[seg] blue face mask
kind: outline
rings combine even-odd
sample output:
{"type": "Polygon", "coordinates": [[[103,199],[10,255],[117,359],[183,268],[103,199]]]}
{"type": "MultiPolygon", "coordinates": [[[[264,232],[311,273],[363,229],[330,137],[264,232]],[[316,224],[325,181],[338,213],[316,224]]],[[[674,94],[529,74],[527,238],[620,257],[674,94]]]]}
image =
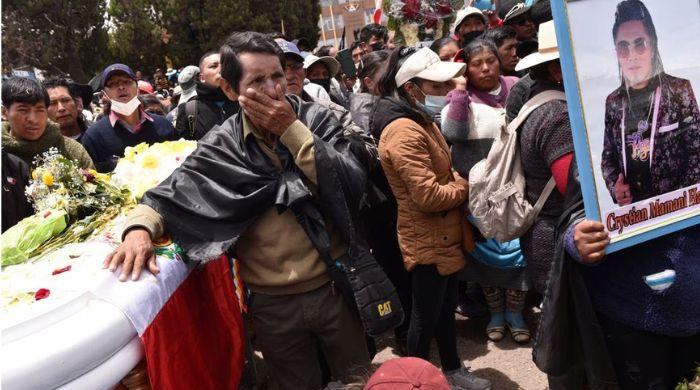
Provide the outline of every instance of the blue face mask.
{"type": "Polygon", "coordinates": [[[425,94],[419,87],[419,89],[424,95],[425,99],[425,103],[421,103],[416,98],[416,105],[431,116],[433,116],[440,113],[447,104],[446,96],[441,96],[431,95],[425,94]]]}
{"type": "Polygon", "coordinates": [[[425,107],[432,116],[441,112],[447,104],[447,100],[445,96],[425,95],[425,107]]]}

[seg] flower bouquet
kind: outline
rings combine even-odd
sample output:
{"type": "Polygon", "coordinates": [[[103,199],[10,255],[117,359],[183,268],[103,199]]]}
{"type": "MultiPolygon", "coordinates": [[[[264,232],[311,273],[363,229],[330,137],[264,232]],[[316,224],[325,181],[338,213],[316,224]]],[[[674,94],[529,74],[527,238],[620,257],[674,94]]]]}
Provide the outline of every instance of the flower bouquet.
{"type": "Polygon", "coordinates": [[[700,390],[700,366],[699,366],[695,369],[694,373],[694,377],[693,379],[690,383],[686,380],[685,380],[677,385],[674,390],[700,390]]]}
{"type": "Polygon", "coordinates": [[[383,7],[389,19],[387,25],[389,29],[395,31],[394,42],[398,45],[406,45],[410,46],[427,39],[436,40],[450,35],[450,26],[454,18],[455,10],[460,8],[464,5],[464,0],[384,0],[383,7]]]}
{"type": "Polygon", "coordinates": [[[109,176],[91,170],[79,169],[74,162],[60,154],[57,149],[53,148],[37,157],[30,182],[26,189],[26,195],[34,207],[36,214],[27,218],[6,231],[2,236],[2,266],[20,263],[39,255],[61,247],[69,243],[82,241],[94,232],[100,230],[126,206],[133,204],[132,198],[128,190],[116,187],[110,183],[109,176]]]}
{"type": "Polygon", "coordinates": [[[168,141],[151,145],[144,143],[131,147],[126,148],[124,157],[119,160],[111,178],[111,183],[116,186],[128,188],[136,199],[140,199],[146,191],[156,186],[165,179],[195,150],[197,145],[196,141],[181,140],[175,141],[168,141]]]}

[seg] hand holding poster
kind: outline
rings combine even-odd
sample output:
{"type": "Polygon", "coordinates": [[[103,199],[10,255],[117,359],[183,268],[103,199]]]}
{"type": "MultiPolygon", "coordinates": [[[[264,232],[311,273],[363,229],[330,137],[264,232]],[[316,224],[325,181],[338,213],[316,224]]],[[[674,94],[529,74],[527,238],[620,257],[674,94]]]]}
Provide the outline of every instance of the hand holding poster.
{"type": "Polygon", "coordinates": [[[570,1],[558,0],[552,2],[559,42],[577,156],[588,219],[600,219],[613,238],[609,251],[617,250],[700,222],[700,112],[695,94],[700,86],[700,45],[694,37],[700,36],[700,5],[697,0],[679,0],[671,2],[660,0],[588,0],[570,1]]]}

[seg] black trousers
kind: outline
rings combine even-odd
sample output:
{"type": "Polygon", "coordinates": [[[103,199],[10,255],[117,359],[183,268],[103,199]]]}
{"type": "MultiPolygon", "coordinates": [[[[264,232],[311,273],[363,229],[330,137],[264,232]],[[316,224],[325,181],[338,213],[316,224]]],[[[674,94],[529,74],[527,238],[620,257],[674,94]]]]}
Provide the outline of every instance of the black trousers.
{"type": "Polygon", "coordinates": [[[692,372],[700,361],[700,334],[686,337],[673,337],[656,334],[632,328],[598,313],[598,317],[604,334],[621,390],[663,390],[672,389],[685,378],[692,379],[692,372]]]}
{"type": "Polygon", "coordinates": [[[430,350],[430,343],[433,337],[436,339],[443,371],[457,370],[461,364],[457,349],[455,315],[455,309],[457,302],[457,293],[458,283],[457,274],[446,276],[440,276],[435,265],[419,265],[411,271],[412,281],[412,310],[411,321],[408,333],[408,355],[429,360],[430,350]]]}

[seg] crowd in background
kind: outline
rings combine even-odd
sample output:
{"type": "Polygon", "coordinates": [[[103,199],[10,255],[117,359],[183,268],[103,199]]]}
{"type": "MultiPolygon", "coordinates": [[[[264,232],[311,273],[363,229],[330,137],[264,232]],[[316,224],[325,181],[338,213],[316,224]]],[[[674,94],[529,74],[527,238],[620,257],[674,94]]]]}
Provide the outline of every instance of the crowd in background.
{"type": "MultiPolygon", "coordinates": [[[[122,248],[146,247],[182,215],[171,210],[195,205],[227,208],[195,192],[196,183],[229,195],[267,191],[267,187],[251,183],[266,179],[265,163],[284,172],[291,161],[310,193],[323,205],[329,192],[325,171],[339,172],[340,182],[362,170],[362,205],[350,216],[370,251],[396,289],[406,317],[394,331],[395,351],[400,355],[430,360],[431,340],[436,340],[441,370],[426,380],[399,372],[424,369],[418,360],[382,369],[394,382],[372,377],[366,388],[381,389],[407,379],[462,389],[489,389],[490,382],[473,374],[458,352],[455,313],[471,318],[489,318],[483,335],[496,343],[509,336],[517,343],[534,342],[534,361],[548,376],[550,389],[669,389],[689,375],[700,358],[700,228],[692,227],[607,256],[603,255],[609,240],[601,225],[584,217],[567,104],[563,97],[549,100],[519,119],[523,107],[540,94],[565,91],[549,3],[539,0],[534,7],[510,3],[491,16],[471,6],[458,11],[450,35],[422,48],[395,46],[385,25],[368,24],[344,53],[326,45],[313,51],[307,41],[277,34],[235,33],[216,51],[204,53],[198,63],[145,76],[126,64],[111,64],[101,74],[98,91],[65,79],[9,78],[2,82],[3,231],[33,212],[22,193],[36,156],[53,147],[86,168],[109,173],[128,146],[185,138],[201,142],[187,169],[216,177],[216,185],[186,175],[170,187],[190,183],[193,193],[170,201],[165,193],[153,192],[130,218],[122,248]],[[526,182],[526,200],[534,205],[544,192],[548,196],[532,225],[522,236],[505,243],[482,235],[468,212],[470,170],[486,157],[508,123],[518,119],[518,145],[526,182]],[[231,162],[217,164],[214,159],[231,157],[219,150],[242,144],[256,152],[237,162],[254,173],[232,175],[241,185],[217,181],[231,162]],[[658,293],[645,284],[642,277],[673,268],[678,276],[674,286],[658,293]],[[542,307],[539,324],[526,322],[523,312],[528,304],[542,307]],[[329,165],[317,166],[323,156],[329,165]]],[[[281,389],[311,389],[350,383],[377,352],[373,340],[364,335],[358,316],[328,288],[327,266],[290,207],[283,213],[268,200],[252,203],[255,218],[236,235],[235,248],[250,295],[250,315],[255,347],[262,351],[273,384],[281,389]]],[[[639,35],[651,42],[651,17],[640,0],[624,0],[618,5],[615,26],[640,25],[639,35]]],[[[329,255],[339,259],[352,245],[330,209],[320,208],[328,223],[329,255]]],[[[122,280],[152,265],[126,266],[135,259],[124,253],[108,266],[125,263],[122,280]]]]}

